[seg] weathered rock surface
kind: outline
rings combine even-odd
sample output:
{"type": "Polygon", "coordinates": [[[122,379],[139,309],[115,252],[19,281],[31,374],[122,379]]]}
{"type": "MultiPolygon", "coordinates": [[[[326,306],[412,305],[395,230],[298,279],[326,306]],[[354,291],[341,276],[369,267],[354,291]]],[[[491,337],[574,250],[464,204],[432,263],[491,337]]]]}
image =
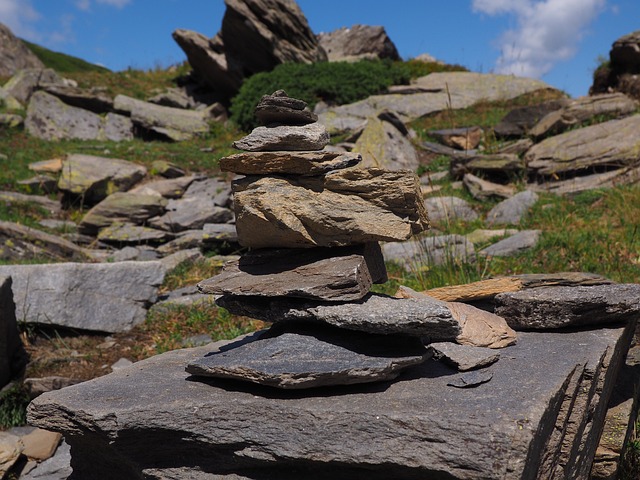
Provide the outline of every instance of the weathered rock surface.
{"type": "Polygon", "coordinates": [[[11,381],[23,375],[28,359],[27,354],[24,349],[18,330],[16,318],[16,310],[12,290],[12,279],[7,276],[0,276],[0,390],[11,381]]]}
{"type": "Polygon", "coordinates": [[[424,200],[425,207],[429,213],[430,220],[435,223],[447,223],[460,220],[468,222],[477,219],[478,215],[468,202],[458,197],[449,196],[445,197],[431,197],[424,200]]]}
{"type": "Polygon", "coordinates": [[[177,234],[175,239],[157,248],[158,252],[165,254],[173,253],[183,249],[198,248],[216,245],[230,244],[237,244],[238,240],[235,225],[231,224],[204,224],[201,230],[186,230],[177,234]]]}
{"type": "Polygon", "coordinates": [[[175,30],[172,37],[185,52],[189,62],[196,73],[208,86],[230,98],[238,91],[244,78],[262,71],[269,71],[279,64],[288,62],[307,63],[326,60],[326,55],[323,49],[319,47],[317,41],[297,3],[289,0],[224,0],[227,7],[224,15],[220,32],[213,39],[208,39],[203,35],[186,30],[175,30]]]}
{"type": "Polygon", "coordinates": [[[444,478],[457,479],[550,478],[565,468],[571,478],[587,478],[611,389],[633,329],[616,328],[574,333],[570,343],[564,333],[522,333],[518,344],[508,349],[508,357],[487,369],[493,376],[491,381],[471,391],[445,387],[458,372],[433,359],[413,368],[391,383],[327,388],[313,395],[241,385],[225,380],[189,381],[183,366],[223,345],[177,350],[139,362],[127,370],[39,397],[29,406],[29,423],[64,434],[72,449],[74,475],[80,478],[203,477],[292,480],[302,478],[368,478],[375,480],[394,478],[444,478]],[[171,444],[171,456],[166,454],[166,445],[171,444]]]}
{"type": "Polygon", "coordinates": [[[502,153],[503,154],[469,155],[456,155],[451,158],[450,167],[451,178],[462,179],[465,174],[470,173],[484,176],[502,178],[508,178],[522,173],[526,170],[525,162],[516,155],[512,154],[502,153]]]}
{"type": "Polygon", "coordinates": [[[113,98],[104,93],[103,89],[97,88],[84,89],[63,84],[56,83],[50,84],[40,84],[40,86],[43,90],[52,95],[57,97],[67,105],[87,110],[99,114],[108,113],[113,111],[113,98]]]}
{"type": "Polygon", "coordinates": [[[32,69],[24,69],[17,72],[3,87],[7,94],[18,101],[24,106],[28,104],[31,97],[42,84],[61,84],[65,81],[52,69],[46,69],[34,68],[32,69]]]}
{"type": "Polygon", "coordinates": [[[159,180],[154,180],[129,190],[130,193],[136,193],[150,195],[155,195],[170,199],[181,198],[191,183],[200,178],[196,175],[192,175],[190,176],[184,176],[176,178],[170,178],[159,180]]]}
{"type": "Polygon", "coordinates": [[[0,76],[7,77],[14,75],[18,71],[27,68],[44,68],[44,66],[37,56],[19,39],[13,33],[6,25],[0,23],[0,44],[2,47],[0,51],[0,76]]]}
{"type": "Polygon", "coordinates": [[[515,255],[523,251],[527,250],[536,246],[542,232],[539,230],[524,230],[497,242],[483,249],[479,253],[479,255],[490,256],[498,256],[498,257],[515,255]]]}
{"type": "Polygon", "coordinates": [[[623,167],[637,164],[639,158],[640,140],[635,134],[640,127],[640,115],[634,115],[623,119],[610,121],[564,133],[547,139],[535,145],[526,153],[525,158],[529,170],[540,175],[549,176],[583,171],[596,167],[623,167]]]}
{"type": "Polygon", "coordinates": [[[378,169],[350,169],[336,171],[322,177],[287,178],[281,177],[256,177],[250,176],[234,181],[233,186],[237,229],[241,244],[254,248],[275,247],[339,246],[376,241],[403,241],[429,227],[428,217],[422,201],[418,178],[413,173],[378,169]]]}
{"type": "Polygon", "coordinates": [[[104,118],[90,111],[75,107],[69,106],[56,97],[43,91],[38,91],[32,95],[27,111],[25,122],[25,128],[33,136],[47,140],[77,139],[82,140],[105,140],[120,141],[133,139],[132,123],[128,118],[121,115],[110,113],[104,118]]]}
{"type": "Polygon", "coordinates": [[[384,262],[379,245],[375,244],[351,247],[307,249],[281,249],[255,250],[243,255],[239,260],[225,264],[220,274],[198,284],[198,288],[202,293],[259,296],[282,296],[333,301],[358,301],[366,295],[373,283],[385,283],[387,278],[384,262]]]}
{"type": "Polygon", "coordinates": [[[532,183],[527,186],[528,189],[539,192],[547,192],[554,193],[558,195],[574,195],[585,191],[602,188],[612,188],[618,186],[640,183],[640,165],[633,167],[625,167],[602,173],[595,173],[590,175],[578,176],[564,180],[554,181],[547,181],[540,183],[532,183]]]}
{"type": "Polygon", "coordinates": [[[494,197],[509,198],[516,194],[516,188],[511,185],[505,185],[499,184],[482,179],[470,173],[466,173],[463,178],[463,182],[473,197],[478,200],[485,200],[494,197]]]}
{"type": "Polygon", "coordinates": [[[465,235],[465,236],[471,243],[475,244],[482,243],[486,243],[493,239],[500,237],[508,237],[517,233],[518,233],[518,229],[501,228],[503,229],[477,229],[470,233],[465,235]]]}
{"type": "Polygon", "coordinates": [[[392,380],[408,367],[422,363],[430,356],[420,340],[414,337],[379,335],[351,332],[336,328],[316,325],[289,325],[266,332],[258,339],[240,346],[212,353],[189,363],[186,368],[187,372],[197,376],[237,379],[284,389],[303,389],[323,386],[344,385],[392,380]]]}
{"type": "Polygon", "coordinates": [[[100,229],[107,227],[114,223],[131,223],[139,226],[152,217],[162,214],[167,204],[167,200],[160,196],[140,194],[128,192],[116,192],[107,197],[87,212],[79,225],[79,229],[80,233],[92,235],[97,234],[100,229]]]}
{"type": "Polygon", "coordinates": [[[4,431],[0,431],[0,478],[4,478],[13,465],[18,461],[24,447],[20,438],[20,437],[4,431]]]}
{"type": "Polygon", "coordinates": [[[0,258],[7,260],[29,260],[46,258],[57,261],[78,261],[87,260],[87,256],[82,249],[65,239],[18,223],[0,221],[0,258]]]}
{"type": "Polygon", "coordinates": [[[284,90],[278,90],[270,95],[264,95],[256,107],[255,114],[259,122],[263,125],[267,126],[275,124],[288,125],[304,125],[317,122],[318,118],[316,114],[310,111],[307,107],[307,103],[301,100],[289,97],[284,90]]]}
{"type": "Polygon", "coordinates": [[[278,322],[287,320],[323,322],[337,327],[371,333],[394,334],[404,334],[429,337],[432,341],[452,341],[461,333],[461,327],[444,302],[429,298],[419,299],[401,299],[373,293],[368,295],[358,302],[329,304],[318,301],[286,298],[250,298],[226,295],[217,299],[216,303],[234,314],[243,315],[269,322],[278,322]]]}
{"type": "Polygon", "coordinates": [[[333,62],[340,61],[354,61],[362,59],[370,59],[377,58],[382,59],[387,58],[393,60],[401,60],[396,47],[382,26],[372,26],[356,24],[349,28],[345,27],[330,32],[317,34],[317,37],[320,45],[326,53],[329,61],[333,62]]]}
{"type": "MultiPolygon", "coordinates": [[[[22,116],[15,114],[0,114],[0,126],[10,128],[16,128],[22,126],[24,122],[22,116]]],[[[0,106],[2,105],[2,101],[0,101],[0,106]]]]}
{"type": "MultiPolygon", "coordinates": [[[[382,168],[393,170],[408,170],[415,171],[419,165],[419,161],[417,153],[411,142],[407,137],[406,128],[397,117],[392,121],[384,120],[385,116],[380,115],[368,118],[365,126],[352,151],[361,154],[363,159],[362,166],[382,168]],[[398,129],[397,122],[400,122],[401,129],[398,129]]],[[[388,116],[393,114],[386,112],[388,116]]]]}
{"type": "Polygon", "coordinates": [[[529,134],[534,137],[538,138],[549,135],[560,133],[572,127],[600,116],[613,117],[623,117],[634,113],[638,107],[638,103],[622,93],[612,93],[581,97],[570,101],[562,108],[547,114],[542,118],[530,129],[529,134]]]}
{"type": "Polygon", "coordinates": [[[215,205],[212,199],[193,195],[189,195],[177,200],[170,200],[166,207],[166,213],[158,217],[153,218],[148,222],[150,226],[175,233],[188,230],[201,229],[205,224],[226,223],[233,220],[233,213],[230,209],[215,205]]]}
{"type": "Polygon", "coordinates": [[[322,150],[329,142],[329,136],[325,128],[322,124],[316,122],[300,126],[283,125],[268,127],[261,126],[256,128],[248,135],[239,140],[233,142],[233,146],[238,149],[255,152],[262,151],[276,151],[280,150],[297,151],[309,151],[322,150]]]}
{"type": "Polygon", "coordinates": [[[304,175],[320,175],[335,170],[352,167],[360,163],[362,159],[361,155],[354,153],[329,152],[324,150],[316,152],[297,152],[285,151],[263,152],[247,152],[236,154],[222,158],[219,163],[221,170],[244,175],[264,175],[281,174],[304,175]]]}
{"type": "Polygon", "coordinates": [[[97,236],[98,240],[107,243],[114,244],[140,245],[153,244],[157,244],[168,241],[173,238],[172,234],[168,232],[147,227],[119,221],[115,221],[107,226],[101,228],[97,236]]]}
{"type": "Polygon", "coordinates": [[[449,342],[436,342],[428,345],[434,352],[434,359],[443,361],[460,371],[467,371],[486,367],[498,361],[500,357],[500,353],[488,348],[460,345],[449,342]]]}
{"type": "Polygon", "coordinates": [[[70,447],[67,443],[63,441],[56,451],[55,455],[39,464],[32,470],[25,475],[21,476],[21,480],[65,480],[70,477],[72,473],[71,462],[71,456],[70,447]]]}
{"type": "Polygon", "coordinates": [[[125,331],[144,321],[147,307],[155,300],[158,286],[162,283],[165,271],[161,263],[156,261],[149,262],[127,262],[94,264],[72,263],[29,265],[0,265],[0,275],[10,275],[13,280],[13,287],[17,318],[28,323],[35,323],[111,333],[125,331]]]}
{"type": "Polygon", "coordinates": [[[51,199],[46,196],[40,195],[32,195],[9,191],[0,191],[0,201],[10,204],[14,203],[34,203],[51,213],[55,214],[60,212],[61,208],[60,202],[51,199]]]}
{"type": "Polygon", "coordinates": [[[154,132],[174,141],[180,141],[187,140],[209,131],[209,127],[205,113],[201,111],[195,111],[161,106],[139,100],[123,95],[118,95],[114,100],[114,109],[129,114],[133,123],[147,130],[154,132]]]}
{"type": "Polygon", "coordinates": [[[27,179],[18,181],[17,184],[20,185],[28,191],[28,192],[36,194],[46,194],[55,193],[57,189],[57,178],[47,175],[36,175],[38,176],[31,177],[27,179]]]}
{"type": "Polygon", "coordinates": [[[511,224],[515,225],[519,223],[530,210],[533,205],[538,201],[538,195],[528,189],[517,194],[512,197],[501,202],[490,210],[487,214],[486,223],[490,226],[505,224],[511,224]]]}
{"type": "Polygon", "coordinates": [[[483,130],[479,127],[468,127],[466,128],[460,128],[429,131],[429,135],[437,139],[441,143],[452,148],[460,150],[472,150],[477,148],[483,136],[483,130]]]}
{"type": "Polygon", "coordinates": [[[71,154],[64,161],[57,187],[62,191],[80,197],[86,202],[90,204],[98,203],[109,194],[119,191],[126,191],[143,178],[146,173],[146,168],[125,160],[93,156],[89,155],[71,154]]]}
{"type": "Polygon", "coordinates": [[[558,110],[568,104],[571,100],[562,98],[535,105],[514,108],[501,119],[501,120],[494,128],[495,134],[500,137],[520,137],[528,135],[530,130],[543,118],[549,114],[558,110]]]}
{"type": "Polygon", "coordinates": [[[355,103],[331,108],[319,114],[319,122],[325,125],[331,134],[354,130],[364,123],[367,118],[376,116],[377,112],[386,109],[396,112],[403,121],[407,122],[438,111],[465,108],[483,100],[497,100],[514,98],[525,93],[550,87],[541,81],[506,75],[483,74],[468,72],[446,72],[431,74],[413,81],[412,86],[421,90],[423,93],[375,95],[355,103]]]}
{"type": "Polygon", "coordinates": [[[496,313],[504,317],[513,329],[546,329],[594,325],[612,325],[634,321],[640,317],[640,284],[613,284],[613,285],[544,287],[500,294],[495,297],[496,313]]]}
{"type": "Polygon", "coordinates": [[[443,265],[452,262],[473,262],[475,258],[475,246],[462,235],[438,235],[436,236],[423,237],[407,242],[389,242],[383,244],[382,249],[386,261],[394,262],[404,267],[406,271],[416,272],[433,265],[443,265]]]}

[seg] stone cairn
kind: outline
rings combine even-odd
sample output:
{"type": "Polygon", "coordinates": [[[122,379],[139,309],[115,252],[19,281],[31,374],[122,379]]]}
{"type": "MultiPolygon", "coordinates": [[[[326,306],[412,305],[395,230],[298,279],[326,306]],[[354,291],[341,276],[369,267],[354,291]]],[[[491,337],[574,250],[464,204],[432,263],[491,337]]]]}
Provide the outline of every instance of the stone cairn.
{"type": "Polygon", "coordinates": [[[477,346],[502,347],[515,342],[515,335],[499,317],[461,304],[455,305],[429,298],[396,298],[370,292],[371,285],[388,281],[379,241],[404,241],[430,227],[417,176],[413,172],[354,167],[362,160],[359,154],[324,150],[330,136],[304,102],[287,96],[283,90],[263,97],[255,110],[262,125],[233,145],[244,152],[221,159],[220,169],[242,175],[232,185],[239,242],[251,251],[224,266],[220,274],[198,284],[200,292],[217,295],[216,303],[233,313],[276,323],[254,341],[211,354],[187,364],[187,372],[195,375],[238,379],[283,388],[307,388],[325,385],[349,384],[394,379],[404,368],[422,363],[432,355],[433,350],[425,348],[424,341],[469,343],[477,346]],[[483,317],[484,325],[493,324],[492,334],[473,339],[473,322],[466,319],[483,317]]]}

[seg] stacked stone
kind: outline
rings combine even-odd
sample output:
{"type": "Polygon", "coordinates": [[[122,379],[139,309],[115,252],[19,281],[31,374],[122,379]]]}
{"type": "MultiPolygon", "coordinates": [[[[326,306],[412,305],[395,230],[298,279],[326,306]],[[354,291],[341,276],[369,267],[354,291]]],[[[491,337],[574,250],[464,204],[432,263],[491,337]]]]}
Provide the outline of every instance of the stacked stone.
{"type": "Polygon", "coordinates": [[[430,356],[421,339],[426,336],[433,340],[454,340],[460,333],[460,326],[443,302],[421,302],[415,299],[399,299],[370,293],[371,284],[386,282],[387,276],[379,241],[403,241],[428,228],[429,223],[417,178],[412,172],[354,168],[361,160],[360,155],[323,150],[329,140],[327,132],[303,101],[288,97],[282,90],[262,98],[256,109],[256,115],[263,124],[233,146],[246,151],[221,159],[221,169],[245,176],[234,181],[232,185],[239,243],[252,249],[236,261],[226,264],[220,274],[199,284],[200,292],[218,295],[217,303],[234,313],[277,323],[256,341],[202,358],[189,364],[186,371],[196,375],[234,378],[285,388],[305,388],[325,385],[357,383],[395,378],[406,367],[424,362],[430,356]]]}

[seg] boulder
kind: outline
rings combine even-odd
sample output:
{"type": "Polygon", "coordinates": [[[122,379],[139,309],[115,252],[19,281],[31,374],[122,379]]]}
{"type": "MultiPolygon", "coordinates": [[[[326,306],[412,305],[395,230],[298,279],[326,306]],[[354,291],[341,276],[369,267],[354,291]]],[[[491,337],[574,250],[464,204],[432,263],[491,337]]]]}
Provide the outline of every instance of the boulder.
{"type": "Polygon", "coordinates": [[[211,294],[229,294],[239,296],[283,296],[331,301],[358,301],[366,295],[373,283],[383,283],[388,280],[380,247],[376,243],[349,247],[335,248],[255,250],[243,255],[239,260],[225,264],[220,274],[198,284],[199,292],[211,294]]]}
{"type": "Polygon", "coordinates": [[[16,182],[16,183],[31,193],[44,195],[53,193],[57,193],[57,185],[58,181],[57,178],[47,175],[38,175],[16,182]]]}
{"type": "Polygon", "coordinates": [[[204,224],[202,229],[196,230],[188,230],[177,233],[175,239],[157,248],[158,252],[164,255],[174,253],[181,250],[193,248],[212,249],[218,249],[222,246],[231,244],[236,245],[238,241],[235,225],[231,224],[204,224]]]}
{"type": "Polygon", "coordinates": [[[163,213],[167,204],[167,200],[160,196],[139,194],[127,192],[117,192],[110,195],[103,200],[86,213],[79,225],[79,231],[84,234],[91,235],[97,234],[100,229],[107,227],[114,223],[131,223],[137,225],[141,225],[151,218],[163,213]]]}
{"type": "Polygon", "coordinates": [[[532,137],[537,138],[562,133],[570,128],[593,119],[597,124],[600,117],[615,118],[631,115],[638,109],[638,103],[622,93],[612,93],[581,97],[570,101],[562,108],[546,115],[537,122],[528,132],[532,137]]]}
{"type": "Polygon", "coordinates": [[[486,367],[498,361],[500,357],[500,353],[488,348],[468,346],[447,342],[436,342],[429,344],[429,348],[433,350],[433,354],[434,359],[443,361],[460,371],[464,371],[473,370],[486,367]]]}
{"type": "Polygon", "coordinates": [[[481,244],[489,242],[493,239],[500,237],[508,237],[517,233],[518,233],[518,229],[501,228],[503,229],[477,229],[468,234],[465,235],[466,239],[475,245],[476,244],[481,244]]]}
{"type": "Polygon", "coordinates": [[[372,293],[357,302],[346,303],[342,302],[327,303],[322,301],[279,297],[251,298],[229,295],[220,296],[215,303],[237,315],[242,315],[268,322],[293,321],[303,321],[320,322],[350,330],[384,334],[403,334],[428,338],[434,341],[453,341],[461,332],[461,326],[445,303],[431,298],[395,298],[380,294],[372,293]]]}
{"type": "Polygon", "coordinates": [[[104,89],[98,88],[93,88],[85,89],[64,84],[56,83],[51,84],[41,83],[40,88],[50,94],[58,98],[63,102],[68,105],[87,110],[99,114],[108,113],[113,111],[114,103],[113,99],[104,92],[104,89]]]}
{"type": "Polygon", "coordinates": [[[156,160],[152,162],[150,171],[152,174],[156,174],[166,178],[175,178],[185,176],[186,172],[181,168],[165,160],[156,160]]]}
{"type": "Polygon", "coordinates": [[[190,176],[185,176],[151,181],[129,190],[129,193],[135,193],[160,196],[169,199],[181,198],[192,182],[201,178],[195,174],[190,176]]]}
{"type": "Polygon", "coordinates": [[[17,128],[23,125],[24,121],[21,115],[15,114],[0,114],[0,127],[17,128]]]}
{"type": "Polygon", "coordinates": [[[440,72],[421,77],[413,81],[411,86],[420,93],[402,94],[398,93],[375,95],[354,103],[330,108],[319,114],[319,121],[326,126],[330,134],[354,130],[364,123],[367,118],[376,116],[377,112],[386,109],[397,113],[400,119],[406,123],[434,112],[465,108],[481,101],[506,100],[537,90],[550,88],[545,82],[508,75],[498,75],[467,72],[440,72]]]}
{"type": "Polygon", "coordinates": [[[77,154],[70,154],[64,161],[58,184],[58,189],[68,194],[79,197],[85,202],[91,205],[99,202],[109,194],[115,192],[128,190],[146,175],[146,168],[125,160],[77,154]]]}
{"type": "Polygon", "coordinates": [[[467,188],[472,196],[476,199],[482,201],[493,197],[510,198],[516,194],[516,188],[511,185],[503,185],[488,181],[469,173],[463,175],[463,183],[467,188]]]}
{"type": "Polygon", "coordinates": [[[80,261],[87,260],[87,256],[82,249],[71,242],[55,235],[49,234],[34,228],[11,222],[0,221],[0,258],[4,260],[17,261],[28,261],[48,259],[55,261],[80,261]]]}
{"type": "Polygon", "coordinates": [[[0,431],[0,478],[4,478],[5,476],[18,460],[23,450],[24,446],[21,441],[20,437],[4,431],[0,431]]]}
{"type": "Polygon", "coordinates": [[[16,317],[16,308],[13,297],[12,288],[12,277],[2,276],[0,278],[0,391],[7,384],[23,375],[28,361],[28,357],[19,334],[16,317]]]}
{"type": "Polygon", "coordinates": [[[607,167],[623,167],[635,165],[639,159],[640,140],[635,134],[640,127],[640,115],[633,115],[629,117],[617,120],[612,120],[595,125],[571,131],[548,138],[532,147],[524,156],[529,172],[544,176],[551,176],[585,172],[595,168],[600,169],[607,167]]]}
{"type": "Polygon", "coordinates": [[[7,110],[19,110],[23,108],[22,104],[5,90],[0,86],[0,106],[4,107],[7,110]]]}
{"type": "Polygon", "coordinates": [[[28,423],[64,434],[72,449],[74,475],[80,478],[216,478],[278,479],[365,478],[376,480],[395,478],[499,479],[510,478],[552,478],[566,469],[569,478],[587,478],[602,427],[609,397],[634,329],[630,327],[572,332],[570,342],[565,332],[524,332],[499,362],[486,369],[494,378],[472,390],[446,387],[459,373],[441,362],[430,360],[403,373],[396,382],[324,388],[306,394],[278,390],[217,379],[199,380],[183,370],[184,366],[209,353],[230,347],[223,343],[173,351],[136,363],[134,367],[36,398],[28,408],[28,423]]]}
{"type": "Polygon", "coordinates": [[[468,127],[466,128],[461,128],[437,130],[432,130],[428,132],[429,136],[434,138],[441,143],[452,148],[459,150],[472,150],[477,148],[483,136],[483,130],[479,127],[468,127]]]}
{"type": "Polygon", "coordinates": [[[407,368],[424,362],[430,355],[419,339],[412,337],[367,334],[314,324],[296,325],[290,324],[283,327],[275,327],[261,335],[258,339],[239,346],[210,354],[189,363],[186,367],[187,372],[199,377],[230,378],[285,389],[304,389],[324,386],[347,385],[392,380],[407,368]]]}
{"type": "Polygon", "coordinates": [[[543,287],[499,294],[495,298],[495,310],[498,315],[503,316],[511,327],[517,330],[535,330],[598,325],[613,325],[635,321],[640,317],[640,284],[611,284],[609,285],[579,286],[563,286],[543,287]]]}
{"type": "Polygon", "coordinates": [[[195,136],[209,132],[209,126],[206,114],[202,111],[195,111],[161,106],[139,100],[123,95],[117,95],[114,101],[114,110],[128,114],[135,125],[145,130],[153,132],[170,140],[177,141],[189,140],[195,136]]]}
{"type": "Polygon", "coordinates": [[[101,229],[97,236],[98,240],[106,243],[122,245],[144,245],[161,243],[172,239],[173,235],[168,232],[129,223],[124,223],[117,221],[101,229]]]}
{"type": "Polygon", "coordinates": [[[402,60],[394,44],[388,36],[383,26],[372,26],[356,24],[349,28],[345,27],[326,33],[321,33],[317,35],[320,46],[325,51],[330,62],[349,61],[355,61],[363,59],[379,59],[402,60]]]}
{"type": "Polygon", "coordinates": [[[281,125],[269,127],[262,126],[256,128],[248,135],[239,140],[233,142],[233,147],[241,150],[245,150],[253,152],[287,150],[291,151],[322,150],[329,142],[329,136],[325,128],[322,124],[316,122],[310,124],[299,126],[281,125]]]}
{"type": "Polygon", "coordinates": [[[125,262],[96,264],[68,263],[29,265],[0,265],[0,275],[10,275],[13,280],[13,289],[16,308],[16,317],[28,324],[40,324],[85,330],[111,333],[127,331],[144,321],[148,306],[155,301],[157,290],[164,278],[165,270],[161,263],[157,261],[148,262],[125,262]]]}
{"type": "Polygon", "coordinates": [[[499,203],[488,212],[486,219],[487,225],[492,226],[504,224],[511,224],[515,225],[519,224],[524,217],[538,200],[538,195],[534,192],[529,190],[525,190],[499,203]]]}
{"type": "Polygon", "coordinates": [[[189,96],[184,88],[168,88],[167,90],[152,97],[147,100],[150,103],[166,107],[179,108],[187,110],[190,109],[197,109],[198,104],[193,97],[189,96]]]}
{"type": "Polygon", "coordinates": [[[546,102],[540,104],[522,107],[517,107],[509,111],[494,128],[494,133],[499,137],[505,138],[520,137],[528,135],[530,130],[543,118],[553,112],[560,110],[570,102],[566,97],[546,102]]]}
{"type": "Polygon", "coordinates": [[[8,77],[13,75],[19,70],[31,68],[40,69],[44,68],[43,64],[37,56],[27,47],[25,43],[15,36],[9,28],[0,22],[0,77],[8,77]]]}
{"type": "Polygon", "coordinates": [[[131,121],[126,117],[111,113],[104,117],[83,109],[70,106],[64,103],[56,97],[43,91],[38,91],[32,95],[27,111],[25,122],[25,128],[33,136],[46,140],[66,140],[70,139],[89,140],[107,140],[116,141],[131,140],[133,136],[131,121]]]}
{"type": "Polygon", "coordinates": [[[389,242],[383,244],[382,249],[386,261],[397,263],[409,272],[417,272],[435,265],[446,265],[452,263],[466,263],[475,261],[475,246],[462,235],[437,235],[435,236],[421,237],[408,242],[389,242]]]}
{"type": "Polygon", "coordinates": [[[349,169],[336,171],[321,177],[303,177],[297,178],[248,176],[234,181],[233,187],[236,217],[236,226],[241,244],[252,248],[277,247],[341,246],[376,241],[403,241],[429,227],[429,220],[422,201],[418,178],[412,172],[392,171],[377,169],[349,169]]]}
{"type": "Polygon", "coordinates": [[[536,246],[541,234],[541,230],[523,230],[485,248],[477,253],[480,255],[490,257],[501,257],[515,255],[536,246]]]}
{"type": "Polygon", "coordinates": [[[189,195],[176,200],[171,200],[167,203],[166,212],[162,215],[152,219],[147,223],[152,227],[168,231],[173,233],[202,228],[206,224],[227,223],[233,221],[233,213],[230,209],[216,205],[211,198],[201,196],[189,195]]]}
{"type": "Polygon", "coordinates": [[[184,51],[190,64],[200,80],[216,92],[230,99],[239,89],[244,79],[258,72],[271,70],[279,64],[288,62],[309,63],[326,60],[326,54],[319,45],[298,5],[290,0],[225,0],[226,8],[220,32],[212,39],[193,31],[179,29],[173,32],[173,38],[184,51]]]}
{"type": "Polygon", "coordinates": [[[368,118],[365,126],[352,151],[362,155],[362,167],[374,167],[392,170],[407,170],[416,171],[420,164],[417,153],[408,137],[406,128],[394,113],[386,112],[386,116],[380,115],[368,118]],[[390,116],[396,117],[391,122],[390,116]]]}
{"type": "Polygon", "coordinates": [[[64,80],[52,69],[43,69],[37,68],[35,69],[24,69],[17,72],[3,87],[7,94],[15,99],[24,106],[28,104],[31,97],[39,88],[43,84],[63,84],[64,80]]]}
{"type": "Polygon", "coordinates": [[[263,152],[245,152],[221,158],[219,164],[221,170],[243,175],[267,175],[280,174],[303,175],[321,175],[335,170],[352,167],[361,162],[362,158],[360,154],[343,152],[332,152],[324,150],[316,152],[297,152],[285,151],[263,152]]]}
{"type": "Polygon", "coordinates": [[[458,197],[449,196],[445,197],[430,197],[424,200],[424,204],[426,209],[429,213],[430,220],[435,223],[442,223],[446,224],[457,221],[471,222],[478,218],[478,215],[469,203],[458,197]]]}
{"type": "Polygon", "coordinates": [[[516,155],[502,153],[504,154],[485,154],[463,155],[456,155],[451,158],[450,167],[450,172],[453,179],[462,179],[466,173],[470,173],[485,177],[507,179],[518,176],[525,172],[526,168],[525,162],[516,155]]]}
{"type": "Polygon", "coordinates": [[[61,205],[59,201],[55,201],[44,195],[32,195],[9,191],[0,191],[0,201],[10,204],[15,203],[20,204],[22,203],[35,204],[47,211],[53,214],[58,214],[61,210],[61,205]]]}
{"type": "Polygon", "coordinates": [[[564,180],[552,181],[548,181],[541,183],[534,183],[527,185],[528,189],[538,192],[548,192],[560,195],[574,195],[589,190],[605,188],[611,188],[624,185],[635,184],[640,183],[640,166],[619,168],[611,171],[575,177],[564,180]]]}

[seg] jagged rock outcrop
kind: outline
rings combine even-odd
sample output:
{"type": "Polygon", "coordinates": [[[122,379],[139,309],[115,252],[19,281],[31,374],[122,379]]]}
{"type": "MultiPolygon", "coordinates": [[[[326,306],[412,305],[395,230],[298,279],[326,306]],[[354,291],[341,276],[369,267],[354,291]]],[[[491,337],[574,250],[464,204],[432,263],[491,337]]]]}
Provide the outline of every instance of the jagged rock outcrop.
{"type": "Polygon", "coordinates": [[[640,74],[640,29],[621,37],[614,42],[609,54],[610,62],[604,64],[599,67],[594,74],[594,80],[589,94],[605,93],[609,93],[613,91],[621,92],[640,100],[640,79],[638,74],[640,74]]]}
{"type": "Polygon", "coordinates": [[[320,45],[325,51],[329,61],[354,61],[362,59],[372,59],[377,58],[382,59],[399,60],[401,59],[396,47],[387,34],[383,26],[370,26],[357,24],[349,28],[344,27],[331,32],[317,34],[317,37],[320,45]]]}
{"type": "Polygon", "coordinates": [[[0,23],[0,76],[5,77],[11,76],[21,69],[30,68],[44,68],[43,64],[35,54],[19,39],[12,32],[6,25],[0,23]]]}
{"type": "Polygon", "coordinates": [[[226,8],[220,32],[213,39],[207,39],[204,35],[186,30],[176,30],[173,34],[174,39],[186,54],[189,62],[201,81],[205,83],[215,91],[228,98],[237,92],[244,78],[262,71],[269,71],[279,64],[287,62],[297,62],[310,63],[327,59],[326,54],[320,46],[297,3],[292,0],[225,0],[226,8]]]}

